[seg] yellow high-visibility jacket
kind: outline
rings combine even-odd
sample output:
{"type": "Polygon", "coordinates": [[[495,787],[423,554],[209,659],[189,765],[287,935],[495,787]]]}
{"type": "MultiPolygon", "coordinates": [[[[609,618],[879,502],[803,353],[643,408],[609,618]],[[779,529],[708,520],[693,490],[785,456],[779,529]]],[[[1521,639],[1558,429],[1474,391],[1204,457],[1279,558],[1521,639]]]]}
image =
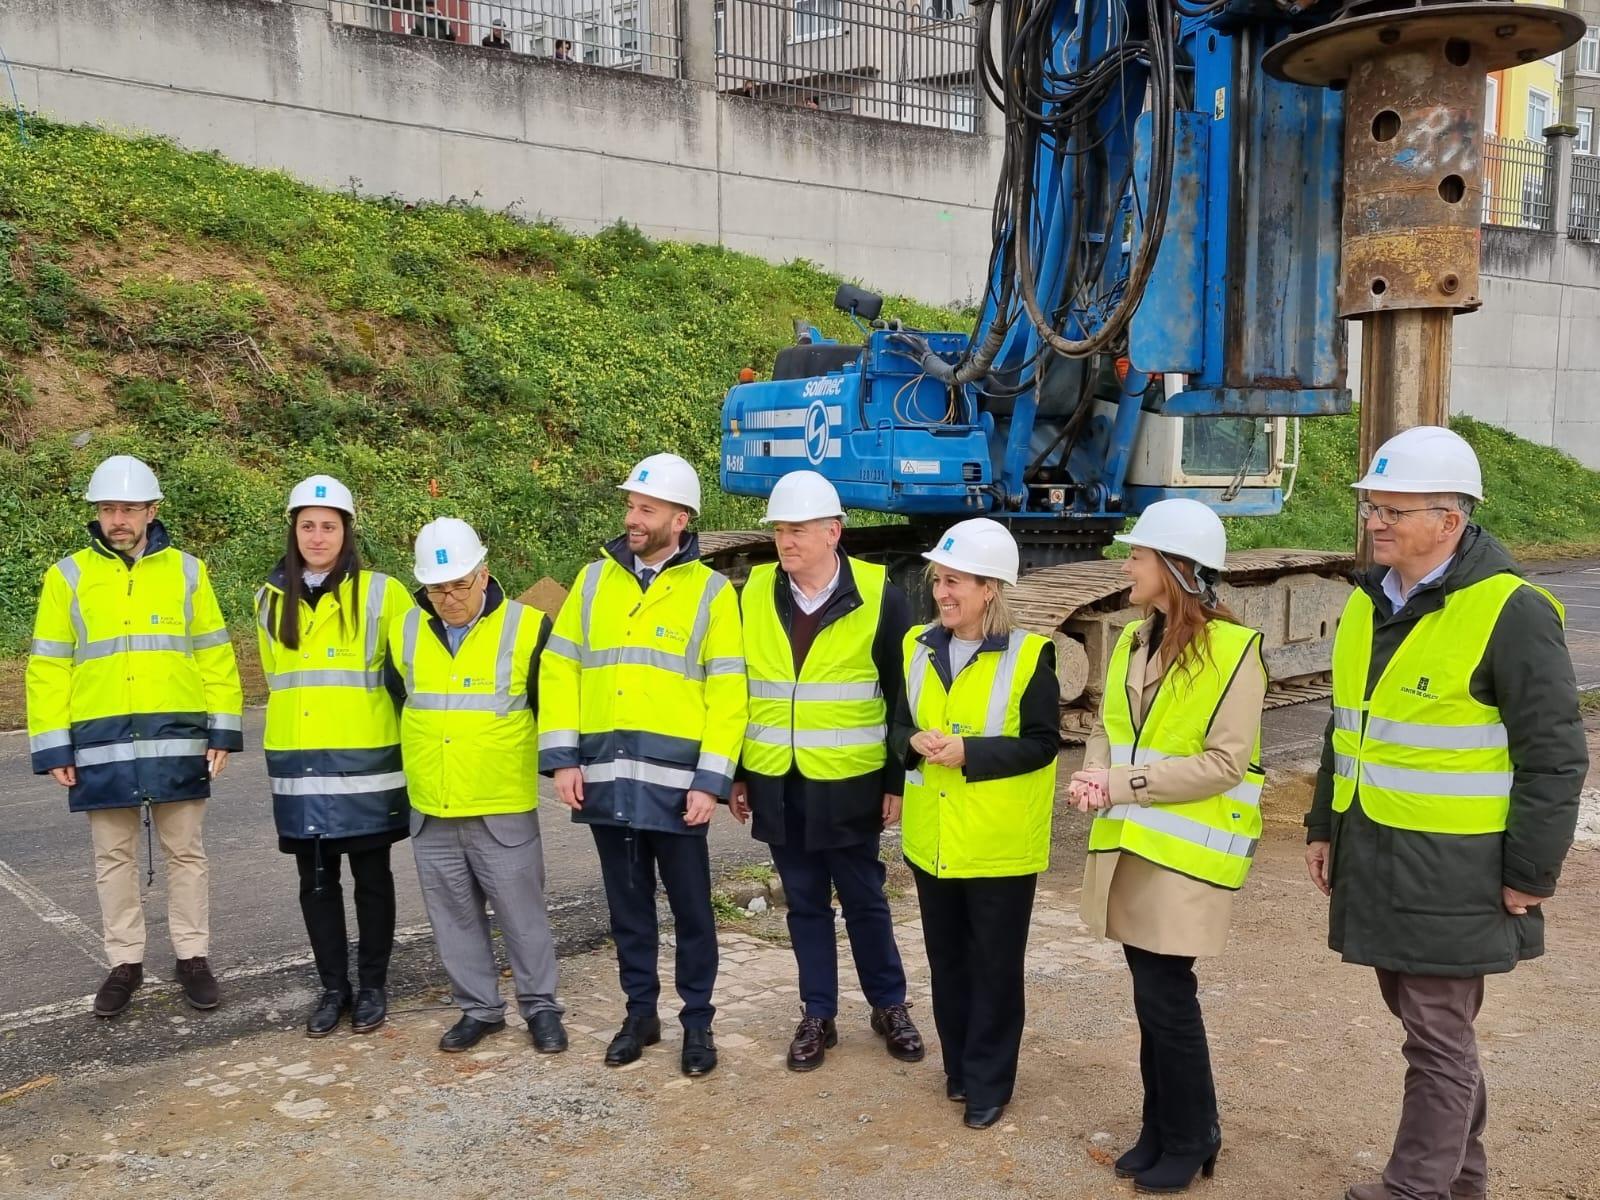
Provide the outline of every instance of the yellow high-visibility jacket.
{"type": "Polygon", "coordinates": [[[557,619],[541,662],[540,767],[546,774],[563,767],[583,768],[585,797],[579,821],[667,832],[704,834],[706,826],[690,827],[683,822],[687,790],[701,790],[723,799],[729,795],[747,725],[748,698],[738,600],[730,581],[699,562],[697,540],[691,533],[646,589],[642,587],[623,538],[608,545],[606,556],[582,569],[557,619]]]}
{"type": "Polygon", "coordinates": [[[92,545],[51,566],[45,574],[26,677],[30,747],[35,774],[74,765],[78,781],[68,792],[72,812],[210,797],[207,749],[242,750],[242,691],[232,646],[203,562],[173,547],[162,523],[151,522],[146,551],[131,565],[101,539],[98,524],[91,525],[92,545]]]}
{"type": "Polygon", "coordinates": [[[270,691],[264,741],[277,833],[289,839],[357,837],[406,828],[409,816],[396,699],[385,686],[389,630],[414,606],[402,583],[381,573],[363,571],[323,595],[315,607],[300,600],[298,648],[285,647],[277,638],[285,591],[281,563],[257,595],[257,633],[262,665],[270,691]]]}

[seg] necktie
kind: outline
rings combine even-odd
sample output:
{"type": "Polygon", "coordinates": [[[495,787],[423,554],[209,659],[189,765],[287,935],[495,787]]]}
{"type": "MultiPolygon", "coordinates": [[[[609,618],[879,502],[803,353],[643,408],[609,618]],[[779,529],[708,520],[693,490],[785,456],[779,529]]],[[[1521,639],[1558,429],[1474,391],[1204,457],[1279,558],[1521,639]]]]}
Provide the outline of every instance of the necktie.
{"type": "Polygon", "coordinates": [[[642,590],[647,590],[657,573],[656,569],[647,567],[639,572],[639,579],[642,590]]]}

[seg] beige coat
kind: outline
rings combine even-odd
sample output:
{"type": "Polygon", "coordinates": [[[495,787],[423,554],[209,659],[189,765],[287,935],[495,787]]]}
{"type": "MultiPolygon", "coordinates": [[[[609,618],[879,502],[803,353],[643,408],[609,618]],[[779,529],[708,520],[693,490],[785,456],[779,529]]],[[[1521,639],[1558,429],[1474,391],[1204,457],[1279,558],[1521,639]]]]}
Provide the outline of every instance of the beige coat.
{"type": "MultiPolygon", "coordinates": [[[[1080,902],[1082,918],[1095,934],[1156,953],[1193,957],[1219,955],[1226,945],[1234,892],[1165,869],[1128,852],[1089,853],[1080,902]]],[[[1110,803],[1179,803],[1225,792],[1240,783],[1251,759],[1260,725],[1266,682],[1259,671],[1240,670],[1231,682],[1209,730],[1202,754],[1134,767],[1110,767],[1110,803]],[[1145,776],[1148,785],[1137,794],[1128,781],[1135,770],[1145,776]]],[[[1142,723],[1153,701],[1166,667],[1163,653],[1151,658],[1145,645],[1136,642],[1129,659],[1127,686],[1130,709],[1142,723]]],[[[1084,769],[1106,768],[1111,760],[1101,712],[1098,716],[1085,752],[1084,769]]]]}

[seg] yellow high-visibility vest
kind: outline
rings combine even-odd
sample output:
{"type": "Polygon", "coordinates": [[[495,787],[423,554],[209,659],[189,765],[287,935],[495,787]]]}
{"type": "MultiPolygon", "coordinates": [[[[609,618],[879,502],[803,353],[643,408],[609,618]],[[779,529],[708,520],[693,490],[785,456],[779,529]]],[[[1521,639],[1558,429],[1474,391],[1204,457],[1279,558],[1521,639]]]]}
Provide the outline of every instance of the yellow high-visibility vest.
{"type": "MultiPolygon", "coordinates": [[[[906,774],[902,820],[902,845],[905,858],[930,874],[943,878],[1000,877],[1039,873],[1048,869],[1057,762],[1053,756],[1046,766],[1019,776],[976,782],[967,781],[963,770],[926,763],[906,774]]],[[[1013,630],[1003,650],[981,649],[946,689],[932,661],[933,651],[920,640],[926,629],[908,631],[903,644],[908,709],[918,729],[975,737],[1020,736],[1021,700],[1049,641],[1037,634],[1013,630]]]]}
{"type": "Polygon", "coordinates": [[[795,763],[806,779],[843,780],[879,771],[886,763],[887,714],[872,650],[881,617],[886,580],[886,568],[851,558],[848,562],[861,602],[858,607],[819,630],[797,675],[792,645],[780,619],[774,595],[777,565],[769,563],[753,567],[741,596],[751,713],[743,747],[743,766],[766,776],[784,776],[795,763]]]}
{"type": "Polygon", "coordinates": [[[531,811],[538,806],[538,728],[528,697],[529,671],[545,615],[538,610],[507,599],[480,617],[466,634],[454,656],[429,626],[429,617],[420,607],[409,610],[390,632],[390,652],[404,680],[407,695],[401,721],[401,741],[411,807],[429,816],[464,817],[531,811]]]}
{"type": "Polygon", "coordinates": [[[1333,810],[1347,811],[1359,789],[1362,810],[1378,824],[1408,830],[1446,834],[1483,834],[1506,830],[1514,768],[1499,708],[1479,702],[1471,693],[1471,676],[1482,660],[1503,607],[1521,587],[1535,587],[1565,620],[1563,606],[1549,593],[1507,572],[1447,593],[1442,607],[1417,619],[1374,686],[1370,701],[1365,695],[1371,660],[1375,610],[1371,598],[1360,588],[1351,594],[1335,636],[1333,659],[1335,769],[1333,810]]]}
{"type": "MultiPolygon", "coordinates": [[[[1262,832],[1261,798],[1265,777],[1260,765],[1259,723],[1250,764],[1241,783],[1225,793],[1177,804],[1118,804],[1097,814],[1090,829],[1089,852],[1126,851],[1184,875],[1233,890],[1243,887],[1262,832]]],[[[1260,657],[1260,633],[1230,622],[1215,620],[1208,623],[1209,652],[1197,662],[1169,668],[1142,725],[1135,725],[1128,699],[1127,672],[1134,638],[1143,621],[1127,625],[1117,644],[1107,673],[1102,718],[1114,765],[1137,765],[1203,753],[1210,724],[1238,670],[1265,669],[1260,657]]]]}

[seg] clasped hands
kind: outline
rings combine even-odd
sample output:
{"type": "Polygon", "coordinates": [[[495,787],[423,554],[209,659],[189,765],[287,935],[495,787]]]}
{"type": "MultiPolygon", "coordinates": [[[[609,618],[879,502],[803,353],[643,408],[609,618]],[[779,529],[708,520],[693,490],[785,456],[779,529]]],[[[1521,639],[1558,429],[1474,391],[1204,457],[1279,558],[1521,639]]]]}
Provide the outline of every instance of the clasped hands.
{"type": "Polygon", "coordinates": [[[910,741],[910,746],[930,764],[955,769],[966,764],[964,740],[961,736],[923,730],[914,735],[910,741]]]}
{"type": "Polygon", "coordinates": [[[1105,768],[1081,770],[1074,772],[1069,783],[1069,801],[1082,813],[1101,810],[1110,807],[1109,770],[1105,768]]]}

